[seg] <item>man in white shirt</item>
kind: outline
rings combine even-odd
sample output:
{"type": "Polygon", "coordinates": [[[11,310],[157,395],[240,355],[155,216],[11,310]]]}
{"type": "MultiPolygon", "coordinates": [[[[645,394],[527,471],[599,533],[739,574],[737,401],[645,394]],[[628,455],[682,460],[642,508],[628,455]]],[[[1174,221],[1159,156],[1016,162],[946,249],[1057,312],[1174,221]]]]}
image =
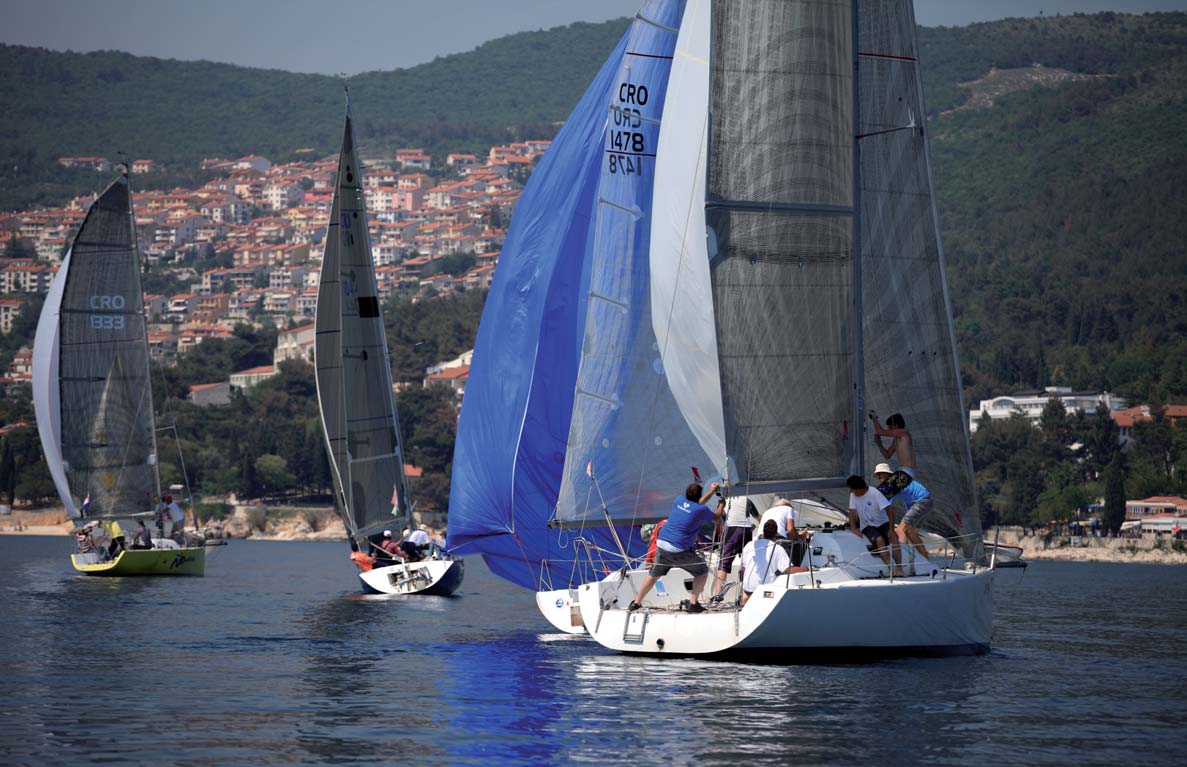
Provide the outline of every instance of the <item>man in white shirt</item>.
{"type": "Polygon", "coordinates": [[[427,552],[427,548],[431,542],[428,533],[423,530],[423,528],[412,530],[406,527],[403,531],[403,540],[401,544],[406,553],[414,554],[418,558],[423,558],[427,552]]]}
{"type": "Polygon", "coordinates": [[[184,525],[185,514],[180,507],[173,499],[171,495],[167,495],[163,497],[164,509],[164,538],[171,538],[176,534],[180,534],[184,525]]]}
{"type": "Polygon", "coordinates": [[[807,550],[807,541],[810,537],[810,533],[797,531],[796,526],[798,519],[798,512],[790,501],[786,499],[778,499],[774,507],[765,511],[759,522],[759,530],[764,529],[766,521],[775,520],[779,530],[779,536],[786,540],[782,545],[790,552],[793,566],[799,566],[807,550]]]}
{"type": "Polygon", "coordinates": [[[859,537],[864,536],[875,546],[875,550],[887,565],[891,565],[891,555],[888,550],[893,550],[894,568],[894,575],[901,576],[902,572],[894,527],[894,510],[890,503],[881,492],[874,488],[870,488],[860,475],[851,475],[846,482],[850,491],[848,510],[851,532],[859,537]]]}
{"type": "Polygon", "coordinates": [[[759,523],[759,529],[764,531],[766,522],[773,520],[777,523],[778,536],[782,538],[799,538],[795,526],[798,519],[798,514],[790,501],[785,499],[779,499],[774,506],[763,513],[759,523]]]}
{"type": "Polygon", "coordinates": [[[778,542],[777,521],[768,519],[763,528],[763,537],[747,544],[742,551],[742,583],[743,593],[742,604],[744,605],[751,595],[759,586],[771,583],[780,575],[792,568],[789,554],[778,542]]]}

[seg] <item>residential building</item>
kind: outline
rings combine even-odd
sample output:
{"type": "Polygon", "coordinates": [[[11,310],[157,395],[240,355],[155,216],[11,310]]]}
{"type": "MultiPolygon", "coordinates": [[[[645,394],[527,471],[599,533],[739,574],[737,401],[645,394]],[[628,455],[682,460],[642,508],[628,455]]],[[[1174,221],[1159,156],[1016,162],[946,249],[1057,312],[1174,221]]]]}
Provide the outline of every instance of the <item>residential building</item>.
{"type": "Polygon", "coordinates": [[[229,381],[190,386],[188,400],[199,407],[206,407],[226,405],[230,403],[230,395],[231,385],[229,381]]]}
{"type": "Polygon", "coordinates": [[[44,293],[48,291],[51,282],[56,271],[56,267],[26,259],[16,259],[0,265],[0,294],[23,293],[44,293]]]}
{"type": "Polygon", "coordinates": [[[426,375],[422,383],[426,387],[433,385],[442,385],[447,386],[454,391],[459,398],[463,396],[465,384],[468,377],[469,365],[448,368],[439,372],[426,375]]]}
{"type": "Polygon", "coordinates": [[[1008,395],[980,401],[979,407],[969,412],[969,424],[970,432],[975,432],[981,419],[987,415],[994,420],[1005,420],[1016,414],[1023,415],[1032,425],[1037,426],[1043,410],[1052,399],[1061,400],[1066,410],[1070,413],[1078,411],[1094,413],[1099,405],[1103,405],[1111,411],[1119,410],[1125,406],[1125,400],[1108,392],[1097,393],[1091,392],[1074,392],[1072,388],[1051,386],[1039,391],[1023,391],[1008,395]]]}
{"type": "Polygon", "coordinates": [[[215,293],[198,297],[196,307],[190,316],[196,321],[211,322],[225,318],[229,309],[230,295],[226,293],[215,293]]]}
{"type": "Polygon", "coordinates": [[[161,164],[151,159],[139,159],[131,161],[130,168],[131,174],[144,174],[154,172],[158,172],[164,168],[161,164]]]}
{"type": "Polygon", "coordinates": [[[147,332],[147,338],[150,356],[153,361],[164,366],[173,366],[176,362],[178,343],[178,337],[171,331],[151,330],[147,332]]]}
{"type": "Polygon", "coordinates": [[[272,163],[265,158],[257,156],[251,155],[240,158],[232,163],[232,168],[238,170],[250,170],[265,173],[272,168],[272,163]]]}
{"type": "Polygon", "coordinates": [[[229,383],[231,387],[243,390],[250,389],[263,381],[278,375],[279,370],[273,365],[266,365],[253,368],[233,373],[230,377],[229,383]]]}
{"type": "Polygon", "coordinates": [[[73,168],[80,168],[102,172],[106,172],[110,167],[110,163],[106,158],[98,157],[58,157],[58,163],[64,167],[73,168]]]}
{"type": "Polygon", "coordinates": [[[472,359],[474,352],[473,348],[449,360],[436,363],[426,369],[426,374],[431,375],[439,373],[446,370],[468,367],[472,364],[472,359]]]}
{"type": "Polygon", "coordinates": [[[10,365],[8,377],[14,381],[23,382],[31,381],[32,362],[32,348],[28,346],[23,346],[15,354],[10,365]]]}
{"type": "Polygon", "coordinates": [[[184,354],[203,342],[212,338],[221,339],[230,338],[233,334],[223,326],[207,323],[187,323],[179,334],[177,344],[177,354],[184,354]]]}
{"type": "Polygon", "coordinates": [[[314,322],[278,332],[277,345],[274,355],[274,360],[277,365],[286,360],[301,360],[313,365],[314,357],[314,345],[316,334],[314,322]]]}
{"type": "Polygon", "coordinates": [[[295,310],[296,314],[306,317],[312,317],[315,315],[318,297],[318,290],[314,288],[312,289],[305,289],[297,294],[295,302],[295,310]]]}
{"type": "Polygon", "coordinates": [[[1175,496],[1154,496],[1143,500],[1126,500],[1126,520],[1132,520],[1155,515],[1174,514],[1187,514],[1187,499],[1175,496]]]}
{"type": "MultiPolygon", "coordinates": [[[[1153,413],[1149,405],[1140,405],[1134,407],[1116,411],[1110,414],[1120,430],[1120,442],[1124,444],[1131,440],[1135,424],[1153,421],[1153,413]]],[[[1177,426],[1179,421],[1187,418],[1187,405],[1165,405],[1161,414],[1173,426],[1177,426]]]]}
{"type": "Polygon", "coordinates": [[[196,310],[200,296],[195,293],[185,293],[175,295],[170,298],[165,311],[165,316],[169,321],[176,322],[184,322],[188,320],[192,312],[196,310]]]}
{"type": "Polygon", "coordinates": [[[262,195],[263,199],[271,210],[280,211],[303,202],[305,194],[303,189],[298,184],[285,181],[266,185],[263,190],[262,195]]]}
{"type": "Polygon", "coordinates": [[[427,170],[431,167],[431,156],[427,154],[420,148],[414,149],[400,149],[396,151],[396,161],[402,169],[427,170]]]}
{"type": "Polygon", "coordinates": [[[0,299],[0,334],[7,334],[12,331],[14,322],[20,315],[24,306],[25,301],[18,299],[0,299]]]}
{"type": "Polygon", "coordinates": [[[265,295],[263,308],[266,313],[276,315],[286,315],[293,311],[295,298],[293,292],[286,290],[282,291],[268,291],[265,295]]]}

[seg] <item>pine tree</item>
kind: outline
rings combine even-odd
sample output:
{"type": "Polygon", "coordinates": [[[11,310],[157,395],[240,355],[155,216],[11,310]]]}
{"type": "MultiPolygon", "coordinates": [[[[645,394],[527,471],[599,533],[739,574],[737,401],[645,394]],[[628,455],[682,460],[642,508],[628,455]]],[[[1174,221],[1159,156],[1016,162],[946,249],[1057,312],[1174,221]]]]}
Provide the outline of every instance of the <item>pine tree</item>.
{"type": "Polygon", "coordinates": [[[1105,529],[1114,533],[1119,531],[1124,520],[1126,500],[1124,455],[1118,450],[1104,471],[1105,492],[1104,497],[1104,509],[1102,517],[1102,524],[1105,529]]]}
{"type": "Polygon", "coordinates": [[[15,458],[8,440],[4,438],[0,444],[0,496],[10,504],[15,500],[14,495],[16,483],[16,475],[15,458]]]}

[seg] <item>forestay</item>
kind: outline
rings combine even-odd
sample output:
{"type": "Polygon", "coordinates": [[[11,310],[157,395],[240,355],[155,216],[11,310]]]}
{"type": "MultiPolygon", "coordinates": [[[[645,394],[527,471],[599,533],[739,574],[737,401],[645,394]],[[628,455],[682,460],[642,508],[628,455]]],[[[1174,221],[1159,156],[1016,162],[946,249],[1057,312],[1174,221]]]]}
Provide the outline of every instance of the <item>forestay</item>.
{"type": "Polygon", "coordinates": [[[368,233],[361,173],[348,109],[320,277],[316,318],[315,365],[320,413],[332,469],[336,504],[352,537],[365,535],[391,523],[394,512],[408,513],[408,499],[396,415],[385,331],[380,310],[368,233]]]}
{"type": "MultiPolygon", "coordinates": [[[[43,443],[60,438],[60,454],[51,443],[45,452],[52,462],[59,454],[68,489],[62,500],[77,510],[89,496],[88,516],[141,513],[152,510],[159,490],[149,359],[140,278],[141,263],[136,241],[127,176],[121,176],[92,204],[65,261],[57,319],[57,406],[60,422],[51,417],[42,430],[43,443]]],[[[45,377],[38,376],[39,385],[53,387],[52,345],[56,342],[52,335],[45,338],[48,348],[34,352],[40,366],[44,366],[45,377]]],[[[54,407],[52,395],[46,407],[54,407]]]]}
{"type": "MultiPolygon", "coordinates": [[[[605,524],[601,503],[603,496],[610,519],[638,524],[667,517],[673,497],[689,482],[691,465],[711,471],[713,464],[688,426],[669,387],[651,315],[658,310],[666,321],[673,313],[670,304],[653,309],[649,275],[657,147],[665,113],[665,99],[682,6],[680,2],[650,2],[643,6],[630,30],[609,105],[609,121],[600,176],[587,313],[556,521],[559,526],[605,524]],[[590,462],[597,479],[600,497],[586,472],[590,462]]],[[[675,308],[676,322],[681,321],[682,305],[675,308]]]]}

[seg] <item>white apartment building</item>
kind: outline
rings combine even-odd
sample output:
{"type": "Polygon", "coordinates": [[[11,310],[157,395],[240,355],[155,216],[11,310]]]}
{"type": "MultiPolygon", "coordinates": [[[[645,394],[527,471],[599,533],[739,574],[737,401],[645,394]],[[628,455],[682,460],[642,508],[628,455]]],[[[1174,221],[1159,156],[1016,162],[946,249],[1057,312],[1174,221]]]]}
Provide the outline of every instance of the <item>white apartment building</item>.
{"type": "Polygon", "coordinates": [[[980,401],[979,408],[969,411],[969,423],[970,433],[976,432],[980,419],[987,415],[994,420],[1006,420],[1016,413],[1021,414],[1037,427],[1042,411],[1051,399],[1060,399],[1069,414],[1080,411],[1091,414],[1095,412],[1098,404],[1104,404],[1110,412],[1123,409],[1126,404],[1124,400],[1110,393],[1074,392],[1072,388],[1051,386],[1039,391],[1024,391],[980,401]]]}
{"type": "Polygon", "coordinates": [[[314,322],[291,329],[279,331],[277,339],[277,346],[273,356],[277,365],[286,360],[298,359],[313,365],[314,345],[316,334],[314,322]]]}

